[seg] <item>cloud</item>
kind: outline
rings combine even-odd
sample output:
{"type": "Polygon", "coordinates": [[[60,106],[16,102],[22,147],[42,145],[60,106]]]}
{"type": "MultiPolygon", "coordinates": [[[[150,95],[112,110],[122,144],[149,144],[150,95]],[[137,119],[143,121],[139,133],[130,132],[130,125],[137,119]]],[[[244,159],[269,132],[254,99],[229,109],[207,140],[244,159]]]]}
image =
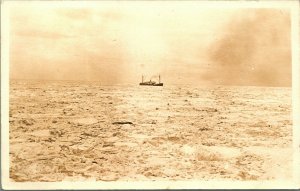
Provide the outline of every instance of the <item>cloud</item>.
{"type": "Polygon", "coordinates": [[[228,24],[224,26],[222,35],[211,46],[209,56],[213,64],[211,69],[202,77],[205,79],[219,84],[240,85],[251,85],[274,86],[291,86],[291,54],[290,31],[291,30],[289,12],[282,10],[271,10],[267,9],[253,10],[248,9],[237,13],[228,24]]]}
{"type": "Polygon", "coordinates": [[[15,30],[14,35],[26,37],[37,38],[42,38],[55,40],[56,39],[72,37],[71,35],[67,35],[63,33],[51,31],[35,30],[19,30],[21,31],[16,31],[15,30]]]}
{"type": "Polygon", "coordinates": [[[93,10],[86,8],[71,8],[73,9],[67,8],[58,8],[60,9],[56,9],[55,11],[58,15],[72,19],[72,20],[81,19],[83,20],[88,19],[93,16],[93,10]]]}

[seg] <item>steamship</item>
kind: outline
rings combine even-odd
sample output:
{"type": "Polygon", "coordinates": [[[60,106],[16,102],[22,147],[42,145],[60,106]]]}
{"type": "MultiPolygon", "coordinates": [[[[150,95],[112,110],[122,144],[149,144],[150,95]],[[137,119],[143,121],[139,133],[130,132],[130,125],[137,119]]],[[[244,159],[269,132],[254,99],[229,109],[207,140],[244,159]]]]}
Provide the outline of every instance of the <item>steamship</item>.
{"type": "Polygon", "coordinates": [[[142,81],[143,82],[139,83],[139,85],[144,86],[163,86],[163,83],[161,83],[161,78],[159,74],[159,81],[157,84],[154,80],[153,82],[150,78],[150,81],[144,81],[144,76],[142,76],[142,81]]]}

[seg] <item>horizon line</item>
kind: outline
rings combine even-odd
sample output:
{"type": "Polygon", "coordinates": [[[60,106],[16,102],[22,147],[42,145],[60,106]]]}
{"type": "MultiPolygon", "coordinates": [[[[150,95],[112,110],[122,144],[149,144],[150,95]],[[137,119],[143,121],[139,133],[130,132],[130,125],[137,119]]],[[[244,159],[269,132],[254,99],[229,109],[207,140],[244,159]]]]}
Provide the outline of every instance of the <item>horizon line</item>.
{"type": "MultiPolygon", "coordinates": [[[[94,83],[98,83],[101,85],[105,86],[109,86],[116,85],[114,86],[129,85],[139,85],[139,82],[134,83],[130,82],[118,83],[104,83],[100,81],[96,80],[84,80],[66,79],[27,79],[13,78],[9,78],[9,82],[14,81],[39,81],[58,82],[75,82],[94,83]]],[[[275,85],[254,85],[248,84],[250,85],[244,84],[235,85],[233,84],[211,84],[205,83],[194,85],[196,84],[188,83],[170,83],[168,84],[164,82],[164,84],[171,86],[184,85],[199,87],[200,86],[206,86],[204,87],[211,86],[217,86],[236,87],[266,87],[277,88],[275,87],[281,88],[279,87],[288,88],[292,88],[292,85],[283,86],[275,85]]]]}

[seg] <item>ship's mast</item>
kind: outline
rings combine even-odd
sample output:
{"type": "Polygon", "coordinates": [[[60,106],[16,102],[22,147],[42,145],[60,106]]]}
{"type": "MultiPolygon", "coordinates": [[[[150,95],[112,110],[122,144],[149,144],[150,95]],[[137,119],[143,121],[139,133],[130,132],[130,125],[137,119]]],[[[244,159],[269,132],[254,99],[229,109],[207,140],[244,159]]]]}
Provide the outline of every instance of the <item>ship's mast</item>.
{"type": "Polygon", "coordinates": [[[160,82],[160,74],[159,76],[159,84],[160,82]]]}
{"type": "Polygon", "coordinates": [[[142,82],[143,84],[144,77],[142,74],[142,82]]]}

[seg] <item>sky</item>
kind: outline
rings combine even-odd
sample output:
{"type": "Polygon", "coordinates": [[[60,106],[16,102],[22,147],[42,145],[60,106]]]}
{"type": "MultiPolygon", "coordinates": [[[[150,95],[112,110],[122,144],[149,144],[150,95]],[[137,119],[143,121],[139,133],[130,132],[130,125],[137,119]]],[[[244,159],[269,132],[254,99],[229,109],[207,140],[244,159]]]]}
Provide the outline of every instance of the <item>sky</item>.
{"type": "Polygon", "coordinates": [[[165,4],[153,1],[147,1],[143,3],[120,1],[100,2],[96,5],[74,6],[59,6],[34,2],[18,4],[11,7],[9,16],[10,26],[10,79],[66,80],[95,81],[105,84],[114,84],[127,83],[136,84],[140,82],[142,74],[148,79],[156,80],[160,73],[164,84],[219,85],[279,86],[291,86],[291,43],[290,36],[291,30],[290,11],[283,9],[231,8],[206,8],[187,3],[172,3],[165,4]]]}

